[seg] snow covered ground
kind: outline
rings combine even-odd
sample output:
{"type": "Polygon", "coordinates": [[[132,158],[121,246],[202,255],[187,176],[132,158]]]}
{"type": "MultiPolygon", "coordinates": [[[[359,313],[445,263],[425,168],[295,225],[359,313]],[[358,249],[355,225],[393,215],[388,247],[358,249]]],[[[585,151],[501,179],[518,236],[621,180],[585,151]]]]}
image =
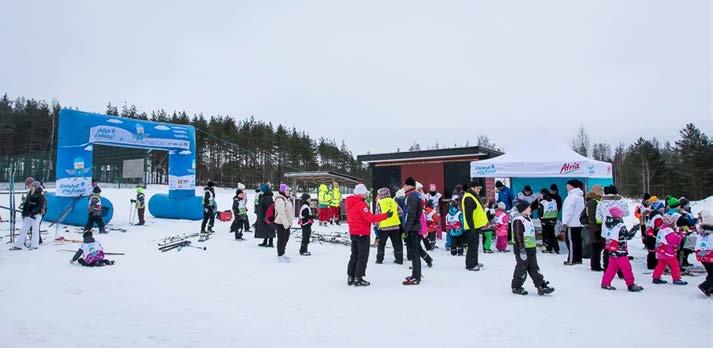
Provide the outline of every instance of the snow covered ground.
{"type": "MultiPolygon", "coordinates": [[[[630,244],[637,282],[646,288],[642,293],[627,293],[622,280],[614,280],[619,291],[610,292],[599,289],[601,273],[592,273],[587,265],[563,267],[564,255],[538,255],[542,272],[557,290],[552,296],[538,297],[528,279],[529,297],[510,294],[510,282],[514,265],[513,253],[480,255],[486,269],[475,273],[464,271],[464,258],[447,255],[442,248],[431,253],[435,258],[434,269],[424,269],[424,281],[418,287],[404,287],[400,282],[409,274],[408,265],[394,265],[388,251],[385,265],[376,265],[373,248],[366,275],[372,287],[356,288],[346,286],[346,269],[349,247],[331,244],[311,244],[312,257],[299,257],[297,242],[292,238],[287,249],[293,263],[277,263],[275,249],[260,248],[249,233],[247,242],[238,242],[228,233],[229,223],[216,222],[217,233],[206,243],[207,251],[192,249],[163,253],[157,251],[157,240],[167,236],[198,231],[200,222],[148,219],[148,227],[128,226],[129,205],[133,189],[104,189],[104,194],[117,208],[112,225],[127,228],[127,233],[116,232],[96,236],[108,252],[125,252],[126,256],[112,256],[118,264],[93,270],[68,263],[72,254],[61,250],[77,248],[77,244],[54,245],[54,227],[45,237],[48,242],[38,250],[13,252],[0,247],[0,347],[142,346],[161,347],[441,347],[463,346],[502,347],[675,347],[698,346],[712,343],[713,301],[705,299],[696,287],[703,277],[688,278],[689,286],[651,285],[649,275],[643,275],[642,249],[638,237],[630,244]]],[[[218,190],[218,203],[222,209],[229,208],[233,190],[218,190]]],[[[82,236],[70,228],[65,237],[78,239],[82,236]]],[[[150,187],[147,195],[167,190],[163,187],[150,187]]],[[[8,224],[2,223],[0,229],[7,235],[8,224]]],[[[323,233],[337,229],[316,228],[323,233]]]]}

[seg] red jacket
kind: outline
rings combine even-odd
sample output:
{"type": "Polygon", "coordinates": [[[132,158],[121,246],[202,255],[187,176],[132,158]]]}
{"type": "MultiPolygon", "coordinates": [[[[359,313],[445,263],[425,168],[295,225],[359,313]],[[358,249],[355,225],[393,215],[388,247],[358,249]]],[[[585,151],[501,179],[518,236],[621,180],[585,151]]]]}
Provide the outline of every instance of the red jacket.
{"type": "Polygon", "coordinates": [[[387,213],[375,215],[370,212],[366,203],[363,197],[356,195],[352,195],[345,199],[345,205],[347,213],[347,220],[349,227],[349,231],[350,235],[365,236],[371,235],[371,225],[387,219],[387,213]]]}

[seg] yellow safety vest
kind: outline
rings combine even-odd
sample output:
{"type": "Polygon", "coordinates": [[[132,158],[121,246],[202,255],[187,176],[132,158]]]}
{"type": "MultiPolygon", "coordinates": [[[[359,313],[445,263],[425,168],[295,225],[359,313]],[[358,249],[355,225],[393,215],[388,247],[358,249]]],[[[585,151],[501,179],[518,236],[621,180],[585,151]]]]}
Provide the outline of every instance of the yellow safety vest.
{"type": "Polygon", "coordinates": [[[471,227],[468,224],[468,220],[464,215],[463,219],[464,229],[467,230],[473,229],[477,229],[481,228],[486,225],[488,221],[487,216],[479,200],[473,194],[469,192],[465,192],[461,202],[463,214],[466,214],[465,205],[466,199],[472,199],[476,204],[476,208],[473,212],[472,218],[475,226],[471,227]]]}
{"type": "Polygon", "coordinates": [[[392,210],[393,214],[392,217],[380,222],[378,226],[380,229],[392,227],[401,225],[401,223],[398,212],[398,205],[394,199],[389,197],[380,199],[377,203],[380,209],[379,209],[382,214],[392,210]]]}
{"type": "Polygon", "coordinates": [[[332,197],[331,206],[334,207],[339,207],[341,202],[341,196],[340,189],[338,188],[333,188],[332,191],[332,197]]]}

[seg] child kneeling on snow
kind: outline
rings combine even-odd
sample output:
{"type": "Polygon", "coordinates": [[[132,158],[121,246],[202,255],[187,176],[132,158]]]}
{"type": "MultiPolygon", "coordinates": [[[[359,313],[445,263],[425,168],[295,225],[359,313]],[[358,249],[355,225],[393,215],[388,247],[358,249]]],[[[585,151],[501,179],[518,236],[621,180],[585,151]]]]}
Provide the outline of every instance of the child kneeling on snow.
{"type": "Polygon", "coordinates": [[[83,235],[83,242],[78,250],[70,262],[72,263],[77,262],[82,266],[91,267],[99,267],[107,265],[113,265],[114,261],[105,259],[103,249],[100,243],[95,241],[91,232],[85,232],[83,235]]]}
{"type": "Polygon", "coordinates": [[[515,205],[517,213],[513,220],[513,235],[514,249],[516,260],[516,264],[511,285],[513,294],[527,295],[527,291],[522,287],[528,274],[529,274],[538,290],[539,295],[551,294],[555,289],[548,286],[549,283],[545,281],[542,275],[539,271],[536,255],[537,248],[534,225],[530,217],[531,210],[530,203],[524,200],[518,200],[515,205]]]}
{"type": "Polygon", "coordinates": [[[611,290],[617,290],[610,284],[619,270],[622,272],[629,291],[634,293],[644,289],[633,282],[635,281],[630,262],[628,258],[628,248],[627,241],[633,238],[637,231],[633,229],[633,233],[629,231],[623,221],[624,212],[617,206],[613,206],[609,211],[609,215],[602,227],[602,235],[605,240],[605,248],[609,253],[609,259],[608,266],[603,276],[601,285],[602,289],[611,290]]]}
{"type": "Polygon", "coordinates": [[[677,256],[677,250],[683,238],[683,234],[678,231],[677,223],[683,223],[683,219],[680,219],[681,215],[677,213],[668,213],[663,216],[663,224],[659,230],[656,239],[656,257],[658,262],[653,272],[653,284],[665,284],[667,281],[660,279],[668,265],[674,284],[679,285],[687,285],[686,281],[681,280],[681,276],[680,267],[677,256]]]}
{"type": "Polygon", "coordinates": [[[707,296],[710,297],[713,293],[713,215],[708,210],[704,210],[699,215],[700,224],[698,228],[698,235],[695,251],[697,259],[703,264],[707,272],[707,276],[705,281],[699,285],[699,289],[707,296]]]}

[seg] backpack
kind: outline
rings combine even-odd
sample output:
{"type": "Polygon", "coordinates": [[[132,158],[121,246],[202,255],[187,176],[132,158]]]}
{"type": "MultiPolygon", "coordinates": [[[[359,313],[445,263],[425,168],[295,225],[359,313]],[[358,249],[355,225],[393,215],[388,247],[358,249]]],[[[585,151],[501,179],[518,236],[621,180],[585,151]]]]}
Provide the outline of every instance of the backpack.
{"type": "Polygon", "coordinates": [[[267,210],[264,219],[265,223],[269,225],[274,224],[275,220],[276,220],[277,214],[275,207],[275,201],[278,199],[285,199],[281,197],[277,197],[270,205],[267,210]]]}

